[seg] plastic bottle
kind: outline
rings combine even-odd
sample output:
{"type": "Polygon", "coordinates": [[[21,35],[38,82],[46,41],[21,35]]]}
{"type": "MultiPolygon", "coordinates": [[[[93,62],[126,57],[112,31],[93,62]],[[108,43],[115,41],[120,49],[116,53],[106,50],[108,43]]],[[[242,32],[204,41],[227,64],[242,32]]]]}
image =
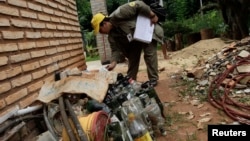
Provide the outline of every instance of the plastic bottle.
{"type": "Polygon", "coordinates": [[[136,81],[131,78],[130,80],[129,78],[129,85],[134,89],[135,93],[135,94],[139,92],[141,89],[141,83],[140,83],[136,81]]]}
{"type": "MultiPolygon", "coordinates": [[[[161,113],[163,117],[165,116],[164,113],[164,108],[163,104],[159,98],[154,88],[155,87],[152,87],[149,83],[149,81],[146,82],[141,85],[142,89],[141,90],[141,94],[145,93],[148,94],[149,98],[151,99],[153,98],[156,102],[160,108],[161,109],[161,113]]],[[[139,93],[138,96],[140,95],[139,93]]]]}
{"type": "Polygon", "coordinates": [[[153,126],[155,126],[155,128],[159,129],[162,135],[166,136],[167,133],[164,127],[165,125],[165,121],[161,114],[161,113],[160,109],[157,103],[153,103],[145,107],[144,110],[148,115],[149,118],[153,126]]]}
{"type": "Polygon", "coordinates": [[[129,113],[128,116],[128,128],[132,137],[134,141],[153,141],[151,136],[150,135],[149,130],[148,132],[147,128],[142,121],[138,118],[137,119],[134,113],[129,113]]]}

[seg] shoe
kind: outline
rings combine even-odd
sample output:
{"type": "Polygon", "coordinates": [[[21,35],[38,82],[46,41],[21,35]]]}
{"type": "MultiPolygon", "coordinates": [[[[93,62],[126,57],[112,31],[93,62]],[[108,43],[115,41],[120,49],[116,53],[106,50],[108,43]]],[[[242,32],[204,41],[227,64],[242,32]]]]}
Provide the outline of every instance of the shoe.
{"type": "Polygon", "coordinates": [[[153,87],[157,86],[157,82],[158,84],[157,80],[151,80],[150,79],[149,84],[153,87]]]}

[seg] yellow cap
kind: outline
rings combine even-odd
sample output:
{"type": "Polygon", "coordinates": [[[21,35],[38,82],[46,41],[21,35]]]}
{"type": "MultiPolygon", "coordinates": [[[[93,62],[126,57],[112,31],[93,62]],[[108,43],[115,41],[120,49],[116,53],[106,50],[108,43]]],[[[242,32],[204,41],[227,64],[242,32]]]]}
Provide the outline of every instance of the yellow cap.
{"type": "Polygon", "coordinates": [[[94,15],[91,21],[91,24],[94,30],[94,34],[97,34],[99,31],[100,27],[100,23],[104,20],[105,17],[106,16],[101,13],[98,13],[94,15]]]}

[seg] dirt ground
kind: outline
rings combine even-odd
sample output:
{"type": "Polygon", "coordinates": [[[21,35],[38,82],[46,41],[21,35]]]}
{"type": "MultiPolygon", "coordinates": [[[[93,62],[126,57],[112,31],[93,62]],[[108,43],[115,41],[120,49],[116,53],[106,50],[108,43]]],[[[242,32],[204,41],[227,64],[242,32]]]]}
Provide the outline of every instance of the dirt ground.
{"type": "MultiPolygon", "coordinates": [[[[202,40],[184,48],[181,50],[172,52],[168,52],[169,59],[164,59],[161,51],[158,51],[158,63],[160,72],[158,84],[155,88],[160,99],[162,103],[164,103],[166,123],[167,136],[157,135],[157,141],[207,141],[207,124],[215,124],[232,123],[233,121],[226,115],[221,111],[213,107],[210,103],[206,102],[200,102],[196,105],[191,103],[197,98],[195,97],[184,97],[180,95],[180,90],[184,87],[173,87],[174,84],[178,83],[178,80],[173,78],[175,74],[180,73],[185,69],[192,68],[198,64],[199,62],[207,60],[207,59],[220,51],[226,44],[224,41],[219,38],[213,38],[215,39],[202,40]]],[[[147,81],[147,78],[145,62],[141,58],[140,69],[137,81],[143,82],[147,81]]],[[[121,63],[123,64],[118,64],[114,71],[126,73],[127,67],[127,63],[121,63]]]]}

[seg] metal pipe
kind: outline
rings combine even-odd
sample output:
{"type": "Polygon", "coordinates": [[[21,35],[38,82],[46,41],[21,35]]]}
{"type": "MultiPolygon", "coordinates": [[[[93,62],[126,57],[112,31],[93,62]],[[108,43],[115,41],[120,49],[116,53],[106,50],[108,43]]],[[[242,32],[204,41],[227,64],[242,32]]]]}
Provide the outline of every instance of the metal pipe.
{"type": "Polygon", "coordinates": [[[43,111],[43,115],[45,122],[46,125],[49,131],[56,140],[59,140],[59,138],[56,134],[51,125],[51,123],[48,118],[47,113],[46,105],[44,105],[43,111]]]}
{"type": "Polygon", "coordinates": [[[74,124],[77,129],[78,134],[81,141],[88,141],[87,137],[86,139],[86,134],[84,132],[84,130],[83,130],[81,125],[78,119],[76,114],[75,113],[72,108],[72,106],[68,99],[66,98],[65,100],[66,106],[68,109],[70,115],[74,124]]]}
{"type": "Polygon", "coordinates": [[[37,105],[25,108],[25,109],[18,110],[14,115],[15,116],[19,116],[27,114],[38,110],[42,108],[42,104],[38,104],[40,105],[37,105]]]}
{"type": "Polygon", "coordinates": [[[19,109],[19,108],[20,107],[16,106],[12,109],[10,110],[12,111],[10,111],[6,114],[0,117],[0,124],[1,124],[14,115],[19,109]]]}
{"type": "Polygon", "coordinates": [[[14,127],[9,131],[8,130],[7,134],[2,137],[0,137],[0,140],[3,141],[9,141],[9,139],[19,131],[22,129],[20,128],[22,128],[27,124],[24,122],[22,122],[20,123],[14,127]]]}
{"type": "Polygon", "coordinates": [[[73,132],[72,126],[71,128],[69,121],[68,120],[67,114],[66,114],[64,105],[63,101],[63,97],[61,97],[63,96],[59,97],[59,104],[60,112],[62,117],[63,123],[66,129],[66,133],[67,133],[70,139],[70,141],[77,141],[77,140],[73,132]]]}
{"type": "Polygon", "coordinates": [[[20,117],[16,119],[11,120],[10,122],[4,125],[0,126],[0,133],[1,133],[11,126],[13,126],[13,125],[22,121],[23,121],[35,118],[42,118],[42,115],[27,115],[29,116],[21,117],[20,117]]]}

